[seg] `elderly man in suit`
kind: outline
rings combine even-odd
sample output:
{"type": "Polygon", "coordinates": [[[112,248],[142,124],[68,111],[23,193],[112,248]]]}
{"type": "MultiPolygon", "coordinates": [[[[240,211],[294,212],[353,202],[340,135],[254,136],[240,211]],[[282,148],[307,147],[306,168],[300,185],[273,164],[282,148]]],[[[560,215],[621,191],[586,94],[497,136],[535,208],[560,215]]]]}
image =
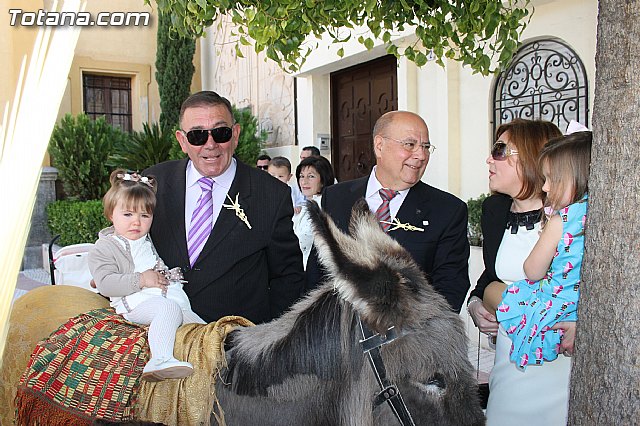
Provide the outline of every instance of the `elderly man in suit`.
{"type": "Polygon", "coordinates": [[[226,315],[240,315],[256,323],[265,322],[277,317],[298,299],[304,284],[304,274],[300,249],[292,227],[293,210],[289,187],[268,174],[240,162],[234,155],[241,129],[239,124],[235,123],[229,101],[214,92],[204,91],[193,94],[183,102],[180,115],[180,129],[176,133],[177,140],[189,159],[165,162],[151,167],[145,173],[155,176],[158,183],[156,208],[150,233],[159,255],[169,267],[181,266],[186,282],[184,288],[191,302],[192,309],[209,323],[226,315]]]}
{"type": "MultiPolygon", "coordinates": [[[[357,199],[365,198],[371,211],[375,213],[384,229],[409,252],[428,277],[436,290],[445,297],[452,309],[459,312],[470,286],[468,270],[469,244],[467,238],[467,205],[454,196],[430,186],[421,181],[432,152],[436,148],[430,143],[428,127],[422,118],[416,114],[404,111],[391,111],[378,118],[373,130],[373,145],[377,163],[369,176],[327,187],[322,196],[322,207],[343,231],[347,232],[351,208],[357,199]]],[[[309,288],[313,288],[322,278],[323,274],[317,263],[317,257],[313,254],[307,266],[307,276],[309,288]]]]}

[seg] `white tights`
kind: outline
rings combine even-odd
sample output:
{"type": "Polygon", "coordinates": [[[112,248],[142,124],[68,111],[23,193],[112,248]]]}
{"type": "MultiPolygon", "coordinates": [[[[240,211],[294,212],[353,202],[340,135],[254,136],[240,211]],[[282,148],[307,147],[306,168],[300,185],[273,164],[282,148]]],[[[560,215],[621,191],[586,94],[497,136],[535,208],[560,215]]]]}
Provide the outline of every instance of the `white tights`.
{"type": "Polygon", "coordinates": [[[152,358],[168,359],[173,357],[173,351],[176,331],[180,325],[190,323],[205,323],[198,315],[189,310],[182,310],[180,306],[173,300],[158,296],[142,302],[135,307],[131,312],[123,314],[124,318],[133,322],[146,325],[150,325],[148,333],[148,339],[152,358]]]}

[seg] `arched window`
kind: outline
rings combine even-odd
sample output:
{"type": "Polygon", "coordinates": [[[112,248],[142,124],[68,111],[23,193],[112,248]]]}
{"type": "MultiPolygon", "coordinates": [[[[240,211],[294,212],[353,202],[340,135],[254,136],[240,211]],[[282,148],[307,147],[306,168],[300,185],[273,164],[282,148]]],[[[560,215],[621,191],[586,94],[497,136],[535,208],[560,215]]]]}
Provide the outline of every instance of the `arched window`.
{"type": "Polygon", "coordinates": [[[565,43],[558,39],[538,39],[523,45],[517,52],[509,68],[498,76],[494,92],[493,123],[494,134],[498,126],[515,118],[542,119],[554,122],[563,132],[572,119],[588,126],[588,83],[584,65],[576,53],[565,43]]]}

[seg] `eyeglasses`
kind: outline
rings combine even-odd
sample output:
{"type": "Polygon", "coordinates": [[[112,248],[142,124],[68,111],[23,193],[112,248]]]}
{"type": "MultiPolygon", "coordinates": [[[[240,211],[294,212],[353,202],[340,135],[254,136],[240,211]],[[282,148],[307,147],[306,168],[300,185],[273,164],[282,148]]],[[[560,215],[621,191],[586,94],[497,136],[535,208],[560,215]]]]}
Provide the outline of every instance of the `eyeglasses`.
{"type": "Polygon", "coordinates": [[[494,142],[491,152],[491,157],[496,161],[502,161],[506,160],[510,156],[518,154],[518,151],[508,147],[507,144],[501,141],[494,142]]]}
{"type": "Polygon", "coordinates": [[[268,165],[256,165],[256,168],[263,170],[268,170],[268,165]]]}
{"type": "Polygon", "coordinates": [[[190,144],[196,146],[200,146],[205,145],[207,141],[210,133],[215,143],[225,143],[231,140],[233,133],[232,128],[228,127],[217,127],[219,128],[207,129],[196,129],[188,131],[180,130],[185,134],[187,139],[190,144]]]}
{"type": "Polygon", "coordinates": [[[436,147],[429,142],[422,142],[420,143],[412,139],[402,140],[395,139],[390,137],[381,135],[381,137],[394,141],[401,144],[404,149],[409,152],[416,152],[420,149],[424,150],[430,154],[432,154],[436,148],[436,147]]]}

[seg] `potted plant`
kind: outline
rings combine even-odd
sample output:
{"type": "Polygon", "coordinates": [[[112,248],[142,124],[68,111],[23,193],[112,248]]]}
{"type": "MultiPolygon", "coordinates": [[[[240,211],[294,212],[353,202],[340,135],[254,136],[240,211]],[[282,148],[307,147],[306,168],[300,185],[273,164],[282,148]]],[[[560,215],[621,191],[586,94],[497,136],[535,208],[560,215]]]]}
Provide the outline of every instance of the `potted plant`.
{"type": "Polygon", "coordinates": [[[481,224],[482,204],[489,194],[482,194],[477,198],[471,198],[467,201],[468,211],[468,237],[470,245],[475,246],[482,246],[482,235],[481,224]]]}

